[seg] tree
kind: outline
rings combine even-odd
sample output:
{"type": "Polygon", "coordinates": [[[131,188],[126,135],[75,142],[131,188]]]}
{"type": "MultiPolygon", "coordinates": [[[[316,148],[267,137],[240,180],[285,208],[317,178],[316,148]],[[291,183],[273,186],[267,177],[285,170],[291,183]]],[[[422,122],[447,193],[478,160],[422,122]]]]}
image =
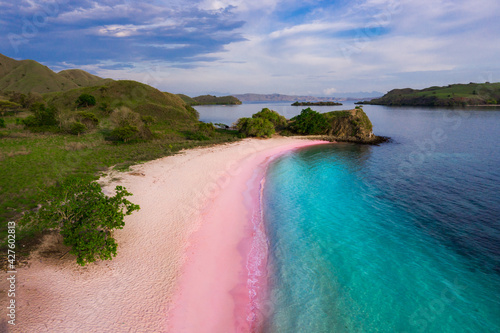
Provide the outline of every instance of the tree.
{"type": "Polygon", "coordinates": [[[80,107],[87,107],[96,105],[96,101],[95,97],[89,94],[84,93],[79,96],[76,102],[77,106],[80,107]]]}
{"type": "Polygon", "coordinates": [[[40,127],[44,126],[49,127],[58,125],[60,123],[57,119],[58,110],[53,106],[48,107],[42,103],[36,103],[31,106],[31,111],[34,114],[23,119],[23,124],[27,127],[40,127]]]}
{"type": "Polygon", "coordinates": [[[301,111],[301,114],[291,119],[292,123],[290,126],[291,130],[297,133],[305,135],[312,135],[325,134],[329,127],[328,119],[322,114],[311,109],[312,108],[308,108],[301,111]]]}
{"type": "Polygon", "coordinates": [[[285,128],[287,124],[287,122],[286,118],[275,111],[267,108],[263,108],[261,111],[253,115],[252,118],[261,118],[269,120],[277,130],[279,130],[285,128]]]}
{"type": "Polygon", "coordinates": [[[266,119],[262,118],[240,118],[237,123],[236,126],[239,132],[246,136],[265,137],[271,137],[275,133],[275,129],[273,123],[266,119]]]}
{"type": "Polygon", "coordinates": [[[75,255],[77,263],[83,266],[99,259],[104,260],[109,260],[117,254],[117,244],[113,236],[113,229],[122,229],[125,223],[124,217],[141,208],[124,198],[131,195],[123,186],[117,186],[115,195],[111,197],[104,195],[99,185],[94,181],[89,182],[82,179],[71,177],[59,185],[48,189],[40,208],[37,212],[29,213],[21,220],[20,225],[25,226],[29,225],[33,228],[40,231],[52,228],[58,229],[63,237],[63,243],[71,248],[69,253],[75,255]]]}
{"type": "Polygon", "coordinates": [[[0,100],[0,112],[4,115],[8,112],[15,112],[20,111],[18,110],[22,108],[22,105],[19,104],[14,102],[4,100],[0,100]]]}

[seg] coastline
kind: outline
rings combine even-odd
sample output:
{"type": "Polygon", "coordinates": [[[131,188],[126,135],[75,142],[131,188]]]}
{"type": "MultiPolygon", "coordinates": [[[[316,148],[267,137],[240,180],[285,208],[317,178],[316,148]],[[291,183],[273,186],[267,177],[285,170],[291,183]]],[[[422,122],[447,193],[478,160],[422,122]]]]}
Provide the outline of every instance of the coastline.
{"type": "MultiPolygon", "coordinates": [[[[18,269],[18,285],[16,326],[10,327],[12,332],[90,332],[121,331],[168,332],[171,307],[178,294],[182,294],[183,278],[180,273],[187,271],[198,258],[210,258],[210,247],[206,250],[205,245],[222,245],[216,251],[224,251],[230,247],[239,251],[229,251],[228,258],[207,267],[211,270],[205,277],[212,276],[222,292],[230,288],[236,298],[226,297],[219,302],[226,308],[235,310],[215,324],[234,325],[242,306],[233,306],[233,300],[242,305],[249,301],[247,276],[241,285],[243,253],[251,249],[254,231],[231,221],[226,214],[228,203],[233,201],[236,215],[248,209],[248,204],[255,206],[255,195],[237,196],[228,189],[241,190],[254,175],[252,168],[274,155],[296,148],[319,143],[309,140],[282,137],[265,140],[247,139],[231,144],[187,150],[181,153],[132,167],[130,172],[109,174],[100,180],[106,193],[111,193],[116,184],[124,186],[134,195],[129,200],[141,206],[141,210],[127,217],[124,229],[115,231],[119,254],[111,261],[103,261],[80,268],[69,254],[62,257],[52,255],[62,248],[58,235],[49,234],[40,248],[33,253],[27,265],[18,269]],[[236,263],[222,280],[217,269],[227,270],[225,264],[236,263]],[[212,225],[206,221],[220,221],[212,225]],[[194,250],[201,254],[197,257],[194,250]]],[[[213,285],[205,283],[197,286],[204,292],[209,292],[213,285]]],[[[208,301],[207,315],[218,308],[208,301]]],[[[252,310],[244,308],[244,314],[252,310]]],[[[5,282],[0,286],[3,290],[5,282]]]]}

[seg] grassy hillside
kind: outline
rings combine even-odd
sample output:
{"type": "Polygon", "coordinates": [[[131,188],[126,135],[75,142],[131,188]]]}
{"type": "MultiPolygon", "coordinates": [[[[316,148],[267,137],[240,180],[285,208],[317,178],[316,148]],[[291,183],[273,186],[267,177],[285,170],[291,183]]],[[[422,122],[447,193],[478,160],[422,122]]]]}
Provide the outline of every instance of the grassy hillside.
{"type": "Polygon", "coordinates": [[[92,107],[86,108],[86,111],[107,114],[118,107],[125,106],[142,115],[154,117],[157,121],[166,122],[171,126],[182,123],[190,124],[197,121],[198,114],[193,108],[189,107],[183,102],[181,98],[173,94],[162,92],[150,86],[134,81],[112,81],[100,86],[87,87],[60,92],[45,94],[44,98],[47,103],[53,105],[62,110],[77,110],[76,101],[81,94],[89,94],[95,97],[97,101],[96,105],[92,107]]]}
{"type": "Polygon", "coordinates": [[[84,87],[97,85],[106,83],[112,81],[111,79],[103,79],[99,77],[79,69],[71,69],[67,70],[63,70],[56,74],[71,81],[79,87],[84,87]]]}
{"type": "Polygon", "coordinates": [[[101,84],[110,80],[108,79],[103,79],[80,70],[70,70],[56,73],[47,67],[33,60],[24,60],[18,61],[0,54],[0,91],[14,91],[26,94],[30,92],[43,94],[51,92],[62,91],[78,88],[82,86],[101,84]]]}
{"type": "MultiPolygon", "coordinates": [[[[94,180],[111,166],[124,171],[131,165],[173,154],[183,149],[199,146],[240,140],[235,131],[218,130],[209,124],[199,123],[197,111],[185,104],[177,95],[162,92],[150,86],[133,81],[112,81],[100,86],[78,88],[66,91],[43,94],[43,100],[47,106],[45,110],[56,110],[58,123],[54,126],[28,128],[22,124],[33,113],[26,109],[17,114],[3,117],[6,127],[0,129],[0,211],[0,220],[5,221],[18,219],[23,211],[35,207],[45,189],[73,175],[94,180]],[[116,114],[125,109],[128,115],[137,115],[132,120],[146,130],[148,137],[139,137],[127,142],[113,139],[113,134],[117,127],[116,114]],[[71,134],[71,124],[85,122],[82,115],[95,121],[85,131],[71,134]],[[83,93],[95,98],[95,105],[78,105],[77,101],[83,93]]],[[[34,238],[31,230],[24,230],[18,234],[18,244],[22,245],[34,238]]],[[[0,226],[0,244],[6,236],[6,227],[3,222],[0,226]]]]}
{"type": "Polygon", "coordinates": [[[194,99],[184,94],[177,94],[186,104],[191,105],[199,105],[194,99]]]}
{"type": "Polygon", "coordinates": [[[384,105],[403,106],[459,106],[496,104],[500,102],[500,83],[486,83],[482,84],[472,83],[467,84],[455,84],[442,87],[435,86],[420,90],[416,90],[408,88],[404,89],[395,89],[389,92],[381,98],[375,99],[368,102],[362,102],[362,104],[384,105]]]}
{"type": "Polygon", "coordinates": [[[224,96],[218,97],[210,95],[201,95],[203,96],[194,97],[193,100],[198,104],[193,104],[196,105],[237,105],[242,104],[242,102],[236,98],[232,96],[224,96]]]}

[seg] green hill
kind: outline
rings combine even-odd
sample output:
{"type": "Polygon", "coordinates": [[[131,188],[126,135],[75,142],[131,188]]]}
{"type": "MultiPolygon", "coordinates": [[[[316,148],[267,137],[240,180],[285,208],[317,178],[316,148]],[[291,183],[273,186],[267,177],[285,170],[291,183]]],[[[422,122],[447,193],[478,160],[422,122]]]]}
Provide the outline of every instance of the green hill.
{"type": "Polygon", "coordinates": [[[42,94],[52,92],[69,90],[84,86],[101,84],[111,79],[103,79],[81,70],[69,70],[56,73],[49,68],[33,60],[24,60],[18,61],[0,54],[0,91],[14,91],[26,94],[30,92],[34,92],[42,94]]]}
{"type": "Polygon", "coordinates": [[[109,79],[103,79],[99,77],[79,69],[70,69],[68,70],[59,71],[58,75],[67,79],[73,82],[80,87],[84,87],[102,84],[113,80],[109,79]]]}
{"type": "Polygon", "coordinates": [[[184,94],[177,94],[186,104],[191,105],[198,105],[198,103],[192,98],[184,94]]]}
{"type": "Polygon", "coordinates": [[[435,86],[420,90],[408,88],[404,89],[396,89],[392,90],[382,97],[370,101],[360,102],[360,104],[385,105],[396,106],[456,106],[479,105],[488,105],[497,104],[500,100],[500,83],[486,83],[480,84],[472,82],[468,84],[454,84],[442,87],[435,86]]]}
{"type": "Polygon", "coordinates": [[[103,85],[90,87],[85,87],[62,92],[49,93],[44,95],[44,99],[49,105],[53,105],[60,110],[77,110],[76,101],[81,94],[88,94],[94,96],[97,102],[95,106],[86,108],[86,111],[104,115],[111,112],[118,107],[125,106],[138,113],[144,116],[152,116],[159,122],[168,121],[172,127],[177,123],[197,123],[198,113],[192,108],[186,105],[178,95],[162,92],[150,86],[134,81],[123,81],[110,81],[103,85]]]}
{"type": "Polygon", "coordinates": [[[218,97],[210,95],[201,95],[203,96],[194,97],[193,100],[198,104],[192,104],[195,105],[238,105],[243,103],[235,97],[231,96],[224,96],[218,97]]]}

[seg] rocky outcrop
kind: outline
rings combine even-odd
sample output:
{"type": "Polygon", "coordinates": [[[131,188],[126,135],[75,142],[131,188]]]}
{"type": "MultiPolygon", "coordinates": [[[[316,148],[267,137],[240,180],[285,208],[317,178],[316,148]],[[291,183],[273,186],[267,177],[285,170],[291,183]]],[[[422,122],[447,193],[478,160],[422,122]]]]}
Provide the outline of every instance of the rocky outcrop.
{"type": "Polygon", "coordinates": [[[355,109],[343,111],[333,111],[324,114],[327,118],[331,126],[327,133],[327,139],[330,141],[336,141],[351,142],[371,144],[376,144],[387,141],[389,138],[374,135],[373,130],[373,126],[370,120],[364,111],[359,107],[355,108],[355,109]]]}

